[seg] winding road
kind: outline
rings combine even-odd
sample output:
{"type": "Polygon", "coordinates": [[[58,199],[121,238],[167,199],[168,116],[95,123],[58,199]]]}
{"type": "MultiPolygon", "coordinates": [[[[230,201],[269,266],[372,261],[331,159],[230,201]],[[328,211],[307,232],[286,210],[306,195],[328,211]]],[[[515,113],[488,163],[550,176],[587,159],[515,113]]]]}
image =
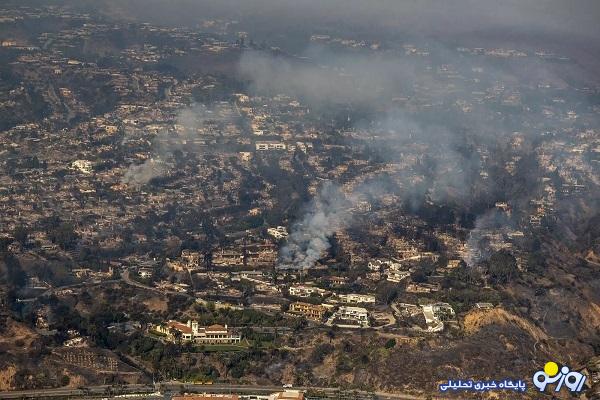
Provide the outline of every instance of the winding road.
{"type": "MultiPolygon", "coordinates": [[[[106,396],[110,398],[116,395],[131,394],[145,394],[149,395],[159,389],[163,395],[151,397],[156,398],[170,399],[172,394],[178,394],[183,391],[190,392],[228,393],[247,394],[268,394],[282,391],[281,387],[275,386],[233,385],[220,384],[216,385],[185,384],[177,382],[160,383],[155,386],[137,384],[117,386],[104,385],[73,389],[66,388],[30,390],[22,391],[0,392],[0,399],[34,399],[70,396],[76,398],[89,398],[89,396],[106,396]]],[[[406,394],[375,392],[377,400],[421,400],[423,397],[406,394]]],[[[337,393],[339,388],[305,387],[295,387],[294,390],[314,390],[326,393],[337,393]]],[[[356,391],[361,394],[368,394],[368,392],[356,391]]]]}

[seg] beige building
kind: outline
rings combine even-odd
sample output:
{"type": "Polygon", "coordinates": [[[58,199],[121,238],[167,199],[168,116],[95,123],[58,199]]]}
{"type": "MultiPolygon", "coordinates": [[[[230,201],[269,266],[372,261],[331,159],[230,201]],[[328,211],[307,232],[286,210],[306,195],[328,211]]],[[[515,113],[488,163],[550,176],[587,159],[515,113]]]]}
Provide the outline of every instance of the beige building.
{"type": "Polygon", "coordinates": [[[352,303],[356,304],[361,303],[369,303],[374,304],[376,301],[375,295],[365,294],[341,294],[338,296],[340,300],[341,301],[345,303],[352,303]]]}
{"type": "Polygon", "coordinates": [[[309,319],[317,321],[321,320],[324,316],[327,309],[321,305],[314,305],[309,303],[299,302],[295,302],[290,305],[289,312],[295,314],[301,315],[309,319]]]}
{"type": "Polygon", "coordinates": [[[175,331],[179,332],[183,341],[193,341],[200,344],[232,344],[241,342],[241,335],[235,333],[226,326],[216,324],[208,327],[200,327],[197,321],[188,320],[186,324],[175,321],[170,321],[162,325],[155,326],[155,330],[160,333],[164,334],[171,340],[175,340],[175,331]]]}

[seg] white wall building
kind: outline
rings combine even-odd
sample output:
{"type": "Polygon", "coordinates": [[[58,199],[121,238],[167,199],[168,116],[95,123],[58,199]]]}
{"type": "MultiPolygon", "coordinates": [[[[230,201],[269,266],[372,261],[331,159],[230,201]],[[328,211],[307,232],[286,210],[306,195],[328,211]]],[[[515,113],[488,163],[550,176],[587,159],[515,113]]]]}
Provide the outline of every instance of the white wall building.
{"type": "Polygon", "coordinates": [[[369,319],[368,312],[365,308],[359,307],[341,306],[335,314],[335,318],[343,320],[348,320],[353,321],[357,323],[362,327],[369,327],[369,319]]]}
{"type": "Polygon", "coordinates": [[[342,302],[347,303],[352,303],[356,304],[361,303],[370,304],[374,304],[376,301],[375,295],[365,294],[340,294],[338,296],[342,302]]]}
{"type": "Polygon", "coordinates": [[[369,261],[368,266],[369,270],[374,271],[380,271],[386,269],[390,269],[390,268],[399,270],[401,266],[401,264],[397,262],[389,260],[384,260],[377,259],[369,261]]]}
{"type": "Polygon", "coordinates": [[[455,313],[450,304],[446,303],[437,303],[433,304],[427,305],[422,306],[424,316],[426,321],[427,327],[427,332],[440,332],[444,330],[444,320],[454,317],[455,313]]]}
{"type": "Polygon", "coordinates": [[[401,271],[394,269],[390,269],[386,271],[386,279],[387,281],[397,283],[410,276],[410,272],[406,271],[401,271]]]}
{"type": "Polygon", "coordinates": [[[281,142],[256,142],[255,145],[256,150],[260,151],[277,150],[285,150],[286,148],[286,144],[281,142]]]}
{"type": "Polygon", "coordinates": [[[71,168],[74,169],[78,170],[83,173],[87,174],[91,174],[93,171],[92,166],[92,162],[87,160],[76,160],[71,163],[71,168]]]}
{"type": "Polygon", "coordinates": [[[317,287],[302,285],[296,285],[289,288],[289,295],[297,297],[309,297],[314,294],[321,296],[325,295],[328,292],[325,290],[317,287]]]}

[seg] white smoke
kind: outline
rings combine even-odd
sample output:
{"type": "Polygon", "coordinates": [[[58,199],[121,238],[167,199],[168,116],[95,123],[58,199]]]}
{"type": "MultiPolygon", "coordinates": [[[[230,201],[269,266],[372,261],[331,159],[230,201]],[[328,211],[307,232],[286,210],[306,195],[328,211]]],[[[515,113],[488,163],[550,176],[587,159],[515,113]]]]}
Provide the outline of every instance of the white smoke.
{"type": "Polygon", "coordinates": [[[287,243],[280,251],[280,269],[310,269],[330,246],[329,237],[347,225],[351,217],[349,210],[350,202],[336,185],[328,182],[324,185],[319,193],[308,206],[306,213],[302,219],[293,225],[287,243]]]}
{"type": "Polygon", "coordinates": [[[503,234],[514,228],[513,222],[507,214],[496,209],[492,209],[477,218],[474,228],[469,233],[465,257],[465,261],[469,267],[477,266],[480,262],[489,258],[492,252],[488,242],[490,234],[503,234]]]}
{"type": "Polygon", "coordinates": [[[122,179],[122,182],[131,186],[141,186],[147,183],[152,179],[162,176],[166,171],[166,167],[162,161],[151,158],[138,165],[133,164],[129,166],[122,179]]]}

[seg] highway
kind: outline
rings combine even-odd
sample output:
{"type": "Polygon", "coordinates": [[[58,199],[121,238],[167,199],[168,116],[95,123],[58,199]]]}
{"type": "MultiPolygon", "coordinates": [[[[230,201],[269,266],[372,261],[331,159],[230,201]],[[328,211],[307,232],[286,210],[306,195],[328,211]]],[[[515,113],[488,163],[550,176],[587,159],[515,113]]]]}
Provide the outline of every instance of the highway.
{"type": "MultiPolygon", "coordinates": [[[[4,392],[0,392],[0,399],[32,399],[64,397],[81,398],[89,398],[90,396],[111,398],[115,395],[139,393],[154,393],[158,388],[165,395],[161,397],[169,399],[174,394],[178,394],[182,392],[211,393],[259,394],[268,394],[284,390],[280,386],[229,385],[220,384],[214,385],[187,384],[172,382],[159,384],[155,387],[148,385],[132,385],[112,386],[108,385],[94,386],[78,389],[61,388],[55,389],[46,389],[4,392]]],[[[380,400],[419,400],[424,398],[407,394],[398,394],[378,392],[375,397],[380,400]]],[[[316,390],[328,393],[334,393],[338,391],[338,388],[306,387],[295,387],[296,390],[316,390]]]]}

